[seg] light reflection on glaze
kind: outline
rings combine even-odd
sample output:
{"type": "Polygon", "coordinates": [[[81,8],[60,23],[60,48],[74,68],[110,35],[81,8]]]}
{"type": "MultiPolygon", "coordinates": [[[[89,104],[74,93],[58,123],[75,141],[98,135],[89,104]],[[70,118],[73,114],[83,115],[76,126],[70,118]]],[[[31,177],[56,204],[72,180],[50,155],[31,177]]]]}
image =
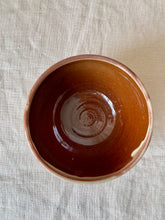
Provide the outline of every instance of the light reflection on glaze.
{"type": "MultiPolygon", "coordinates": [[[[137,156],[135,155],[142,149],[145,144],[146,146],[146,142],[147,143],[150,131],[151,128],[149,126],[145,137],[145,138],[135,150],[131,153],[131,157],[137,156]]],[[[149,106],[151,109],[151,105],[149,102],[149,106]]],[[[153,123],[152,121],[151,123],[153,123]]]]}
{"type": "Polygon", "coordinates": [[[53,126],[54,133],[59,143],[66,149],[73,152],[73,148],[64,141],[60,135],[58,131],[56,126],[53,126]]]}
{"type": "Polygon", "coordinates": [[[137,156],[136,155],[142,147],[145,141],[144,139],[137,148],[131,153],[131,157],[137,156]]]}
{"type": "Polygon", "coordinates": [[[65,93],[60,96],[59,97],[54,107],[53,115],[54,125],[53,130],[54,128],[54,133],[57,139],[61,144],[62,146],[71,151],[73,150],[70,147],[62,138],[59,133],[59,129],[71,140],[76,143],[83,145],[87,145],[88,146],[97,144],[102,142],[108,137],[109,137],[115,125],[116,117],[116,113],[113,104],[109,98],[105,95],[99,92],[87,90],[82,92],[77,92],[72,95],[68,98],[66,100],[64,99],[65,93]],[[60,117],[61,121],[61,128],[56,128],[55,117],[60,117]],[[56,114],[59,103],[62,103],[60,111],[60,115],[57,116],[56,114]],[[64,102],[61,100],[65,100],[64,102]]]}

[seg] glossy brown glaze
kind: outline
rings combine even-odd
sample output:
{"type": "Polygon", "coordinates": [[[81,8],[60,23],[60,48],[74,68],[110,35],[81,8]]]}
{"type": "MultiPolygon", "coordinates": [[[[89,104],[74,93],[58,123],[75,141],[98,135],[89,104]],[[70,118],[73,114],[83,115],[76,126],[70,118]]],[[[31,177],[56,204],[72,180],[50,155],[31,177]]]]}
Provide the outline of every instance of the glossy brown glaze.
{"type": "Polygon", "coordinates": [[[136,150],[143,142],[146,136],[149,123],[149,112],[146,99],[135,79],[120,68],[107,62],[90,59],[86,60],[81,60],[72,62],[58,68],[48,75],[38,88],[32,100],[28,116],[30,135],[37,152],[43,160],[52,166],[70,175],[81,177],[97,177],[111,174],[120,170],[136,159],[140,150],[136,152],[136,150]]]}

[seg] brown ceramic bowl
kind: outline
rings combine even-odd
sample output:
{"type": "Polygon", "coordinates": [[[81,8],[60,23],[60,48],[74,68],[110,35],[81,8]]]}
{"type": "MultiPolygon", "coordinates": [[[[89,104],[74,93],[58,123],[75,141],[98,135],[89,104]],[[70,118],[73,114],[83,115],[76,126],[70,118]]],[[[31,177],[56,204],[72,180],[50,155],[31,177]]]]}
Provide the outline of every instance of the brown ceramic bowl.
{"type": "Polygon", "coordinates": [[[24,116],[24,122],[26,134],[31,147],[37,158],[48,168],[56,174],[71,180],[84,181],[94,181],[103,180],[120,176],[136,164],[145,152],[150,141],[152,130],[153,118],[151,105],[149,97],[143,85],[134,73],[124,65],[116,61],[106,57],[94,55],[79,55],[61,61],[51,67],[41,75],[34,85],[29,95],[24,116]]]}

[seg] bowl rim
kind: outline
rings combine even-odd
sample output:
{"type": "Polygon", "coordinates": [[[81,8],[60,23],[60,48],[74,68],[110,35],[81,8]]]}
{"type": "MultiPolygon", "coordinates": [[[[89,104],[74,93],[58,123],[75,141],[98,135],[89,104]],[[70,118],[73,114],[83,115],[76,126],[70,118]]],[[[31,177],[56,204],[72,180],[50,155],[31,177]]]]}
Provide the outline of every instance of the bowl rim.
{"type": "Polygon", "coordinates": [[[54,173],[58,177],[63,178],[61,179],[71,180],[75,182],[83,183],[96,182],[100,182],[116,178],[116,177],[120,176],[132,168],[140,160],[147,149],[150,142],[153,130],[153,113],[150,98],[148,93],[140,79],[137,77],[135,73],[126,66],[118,61],[108,57],[99,55],[89,54],[81,54],[83,55],[78,55],[67,58],[60,61],[56,63],[49,68],[43,73],[41,75],[36,81],[33,86],[28,96],[27,101],[24,112],[24,124],[25,134],[31,149],[33,153],[40,162],[50,171],[54,173]],[[117,171],[103,176],[93,177],[80,177],[72,175],[69,174],[64,172],[53,166],[41,157],[31,137],[29,125],[29,116],[31,104],[35,95],[35,94],[39,87],[42,83],[52,72],[61,67],[67,64],[78,61],[82,61],[83,60],[95,60],[109,63],[109,64],[113,65],[118,68],[121,69],[131,77],[137,85],[143,94],[144,97],[147,105],[149,118],[148,127],[145,138],[144,139],[136,150],[135,155],[132,160],[121,169],[117,171]]]}

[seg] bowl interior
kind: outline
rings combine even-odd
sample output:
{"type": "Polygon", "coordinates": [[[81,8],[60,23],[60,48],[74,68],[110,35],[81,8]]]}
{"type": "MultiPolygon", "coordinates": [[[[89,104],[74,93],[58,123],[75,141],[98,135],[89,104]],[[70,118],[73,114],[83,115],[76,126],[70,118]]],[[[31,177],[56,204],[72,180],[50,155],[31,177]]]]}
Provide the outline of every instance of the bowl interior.
{"type": "Polygon", "coordinates": [[[81,60],[69,63],[56,69],[50,74],[46,78],[39,86],[32,100],[29,113],[29,125],[30,135],[37,152],[46,163],[67,175],[67,174],[79,177],[97,177],[111,174],[122,169],[134,160],[144,148],[143,142],[146,136],[149,122],[149,115],[146,100],[139,86],[135,81],[135,76],[131,76],[121,69],[107,62],[95,60],[81,60]]]}

